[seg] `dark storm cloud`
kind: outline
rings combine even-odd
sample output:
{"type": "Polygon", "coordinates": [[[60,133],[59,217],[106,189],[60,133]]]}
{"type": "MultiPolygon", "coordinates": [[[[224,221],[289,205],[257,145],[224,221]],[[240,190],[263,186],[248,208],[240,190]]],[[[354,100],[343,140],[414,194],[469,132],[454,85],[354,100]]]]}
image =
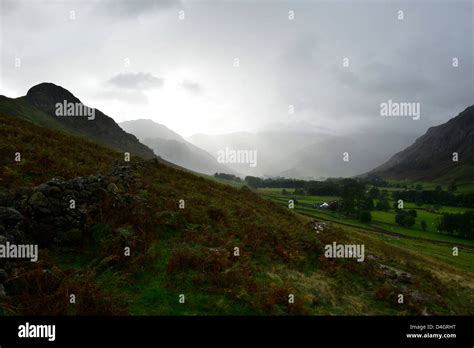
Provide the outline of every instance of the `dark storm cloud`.
{"type": "Polygon", "coordinates": [[[121,73],[115,76],[108,80],[109,84],[120,88],[132,90],[144,90],[160,88],[163,84],[164,79],[156,77],[149,73],[145,73],[141,72],[134,73],[121,73]]]}
{"type": "Polygon", "coordinates": [[[442,123],[474,102],[473,35],[473,0],[355,1],[252,1],[242,0],[172,1],[168,0],[70,1],[34,0],[17,2],[0,0],[3,10],[1,44],[1,94],[20,96],[35,83],[49,81],[73,86],[79,95],[90,95],[92,101],[102,104],[96,93],[102,95],[104,106],[123,119],[137,113],[168,115],[162,123],[174,122],[177,130],[186,125],[190,131],[213,132],[248,130],[276,123],[306,129],[312,125],[341,133],[351,132],[355,129],[392,129],[396,125],[403,132],[424,132],[428,127],[442,123]],[[380,103],[389,100],[421,103],[421,117],[418,122],[381,118],[379,114],[380,103]],[[188,91],[194,102],[203,101],[200,118],[195,115],[199,108],[181,109],[173,105],[190,105],[179,89],[188,91]],[[241,66],[238,70],[231,65],[235,57],[240,58],[241,66]],[[405,20],[397,20],[397,10],[405,10],[405,20]],[[186,20],[178,20],[178,12],[182,8],[186,13],[186,20]],[[69,20],[69,10],[76,10],[76,21],[69,20]],[[17,56],[22,62],[21,70],[13,66],[17,56]],[[459,67],[451,67],[453,57],[459,57],[459,67]],[[294,104],[295,114],[289,117],[287,107],[294,104]],[[295,20],[288,21],[288,10],[294,10],[295,20]],[[346,69],[341,65],[345,56],[351,60],[346,69]],[[123,62],[128,57],[131,63],[125,71],[123,62]],[[140,109],[139,104],[146,104],[147,108],[140,109]]]}
{"type": "MultiPolygon", "coordinates": [[[[323,122],[347,125],[351,122],[358,127],[367,129],[377,127],[391,129],[395,123],[408,132],[425,130],[429,126],[446,121],[450,109],[452,117],[469,105],[474,104],[473,81],[473,1],[454,1],[451,6],[439,1],[389,2],[362,3],[350,11],[343,1],[329,5],[323,2],[320,7],[327,18],[309,10],[299,16],[298,21],[302,16],[313,17],[314,30],[295,31],[295,39],[277,55],[279,64],[288,68],[281,69],[277,82],[281,98],[295,103],[297,108],[306,112],[309,118],[316,117],[323,122]],[[423,112],[420,122],[378,120],[380,103],[389,99],[403,101],[421,102],[423,112]],[[453,57],[462,57],[463,64],[455,68],[451,65],[453,57]],[[396,16],[399,9],[405,10],[405,20],[399,21],[396,16]],[[349,66],[343,67],[343,57],[349,57],[349,66]]],[[[296,8],[297,16],[302,12],[296,8]]]]}

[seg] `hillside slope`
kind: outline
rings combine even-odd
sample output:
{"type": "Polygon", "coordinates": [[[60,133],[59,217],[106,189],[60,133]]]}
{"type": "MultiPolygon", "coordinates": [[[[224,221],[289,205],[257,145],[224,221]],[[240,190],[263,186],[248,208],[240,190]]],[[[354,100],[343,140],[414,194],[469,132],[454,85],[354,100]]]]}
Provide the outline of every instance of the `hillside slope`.
{"type": "Polygon", "coordinates": [[[99,143],[121,152],[129,152],[134,155],[144,158],[154,158],[155,156],[152,150],[140,143],[136,137],[123,131],[115,122],[112,118],[104,114],[99,110],[95,109],[94,119],[88,119],[88,117],[59,117],[55,115],[57,103],[81,103],[81,101],[66,89],[51,83],[41,83],[29,89],[26,96],[14,99],[0,96],[0,111],[11,116],[19,117],[49,128],[56,130],[66,131],[73,134],[80,135],[99,143]]]}
{"type": "Polygon", "coordinates": [[[457,180],[462,181],[474,178],[474,105],[467,108],[458,115],[447,122],[438,126],[429,128],[427,132],[406,149],[394,155],[390,160],[373,170],[368,174],[377,174],[385,178],[402,179],[431,180],[435,179],[442,180],[457,180]],[[453,153],[458,153],[458,161],[453,161],[453,153]]]}
{"type": "Polygon", "coordinates": [[[371,238],[370,234],[353,235],[337,227],[328,226],[321,234],[316,232],[312,221],[243,189],[235,189],[171,167],[155,159],[145,161],[132,156],[132,162],[124,162],[122,155],[92,142],[55,131],[0,113],[0,176],[2,189],[0,193],[0,240],[16,243],[37,243],[40,247],[38,262],[0,260],[0,314],[53,314],[72,315],[111,314],[179,314],[184,315],[237,314],[390,315],[423,314],[474,314],[473,291],[467,286],[473,276],[447,265],[436,265],[437,271],[448,275],[440,277],[425,268],[430,261],[416,254],[371,238]],[[368,255],[363,263],[352,259],[329,259],[324,256],[324,245],[334,243],[364,243],[368,255]],[[398,293],[406,295],[404,306],[397,303],[398,293]],[[76,296],[76,304],[69,303],[70,293],[76,296]],[[21,153],[21,162],[14,161],[16,151],[21,153]],[[76,200],[72,209],[70,199],[76,200]],[[183,294],[186,303],[180,303],[183,294]]]}

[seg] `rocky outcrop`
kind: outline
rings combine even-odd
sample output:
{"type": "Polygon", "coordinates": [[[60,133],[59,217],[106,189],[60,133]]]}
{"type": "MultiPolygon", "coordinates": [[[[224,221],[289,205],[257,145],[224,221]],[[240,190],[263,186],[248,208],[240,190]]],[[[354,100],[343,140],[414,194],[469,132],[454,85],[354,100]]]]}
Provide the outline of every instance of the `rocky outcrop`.
{"type": "MultiPolygon", "coordinates": [[[[79,246],[83,241],[85,235],[100,212],[101,205],[106,198],[109,203],[118,205],[135,198],[124,191],[131,187],[141,187],[142,183],[134,177],[134,171],[137,166],[142,166],[143,161],[132,165],[116,164],[109,175],[94,175],[78,177],[68,180],[56,177],[36,187],[19,188],[14,192],[0,191],[0,244],[37,244],[40,249],[53,245],[72,246],[79,246]]],[[[0,258],[0,298],[5,292],[3,285],[15,270],[15,264],[16,260],[0,258]]]]}

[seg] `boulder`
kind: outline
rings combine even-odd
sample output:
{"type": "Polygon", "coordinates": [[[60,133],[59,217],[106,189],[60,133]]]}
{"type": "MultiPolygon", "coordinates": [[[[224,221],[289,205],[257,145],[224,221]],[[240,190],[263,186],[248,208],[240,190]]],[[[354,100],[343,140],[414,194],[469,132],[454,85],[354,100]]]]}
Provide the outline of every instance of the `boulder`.
{"type": "Polygon", "coordinates": [[[23,215],[15,209],[14,208],[6,207],[0,207],[0,224],[1,224],[5,227],[14,227],[23,219],[23,215]]]}
{"type": "Polygon", "coordinates": [[[9,191],[2,189],[0,189],[0,206],[11,206],[13,202],[13,196],[9,191]]]}
{"type": "Polygon", "coordinates": [[[34,209],[48,208],[49,202],[45,195],[40,191],[36,191],[36,192],[32,194],[28,200],[28,204],[34,209]]]}

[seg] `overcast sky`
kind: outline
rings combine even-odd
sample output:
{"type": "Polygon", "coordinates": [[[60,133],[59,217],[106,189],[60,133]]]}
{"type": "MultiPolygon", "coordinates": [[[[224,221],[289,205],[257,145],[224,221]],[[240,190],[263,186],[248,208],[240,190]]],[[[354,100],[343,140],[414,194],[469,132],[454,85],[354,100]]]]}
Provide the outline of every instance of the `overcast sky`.
{"type": "Polygon", "coordinates": [[[96,107],[119,122],[140,118],[153,119],[186,136],[196,133],[218,133],[281,128],[342,134],[371,130],[413,133],[424,133],[428,127],[442,123],[474,103],[473,44],[473,1],[258,1],[241,0],[229,1],[152,1],[142,0],[116,1],[0,0],[1,26],[0,94],[12,97],[23,96],[31,86],[43,82],[52,82],[66,88],[89,106],[96,107]],[[420,102],[422,116],[416,121],[409,118],[385,118],[380,116],[380,104],[390,99],[397,102],[420,102]],[[453,57],[458,57],[459,67],[452,67],[453,57]],[[349,60],[349,67],[342,66],[346,56],[349,60]],[[21,59],[21,67],[15,67],[16,58],[21,59]],[[289,20],[289,11],[294,11],[294,20],[289,20]],[[294,114],[289,114],[289,105],[294,105],[294,114]],[[236,58],[241,66],[234,67],[236,58]],[[404,18],[399,20],[400,9],[404,18]]]}

